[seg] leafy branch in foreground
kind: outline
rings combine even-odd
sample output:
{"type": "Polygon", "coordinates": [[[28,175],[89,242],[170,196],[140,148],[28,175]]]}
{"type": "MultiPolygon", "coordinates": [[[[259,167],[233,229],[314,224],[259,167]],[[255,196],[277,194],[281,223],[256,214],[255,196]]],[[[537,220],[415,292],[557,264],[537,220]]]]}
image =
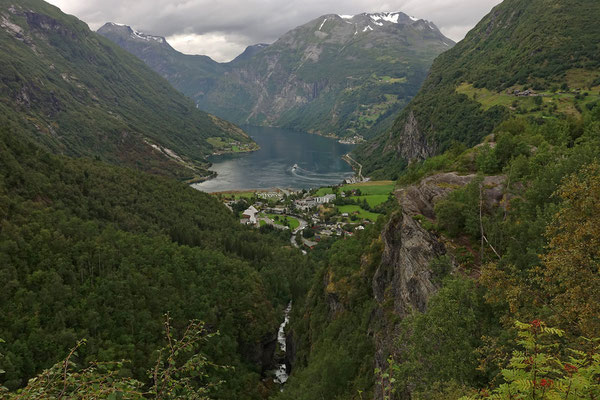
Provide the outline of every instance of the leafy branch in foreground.
{"type": "Polygon", "coordinates": [[[26,387],[13,393],[9,392],[4,388],[0,388],[0,395],[9,400],[50,399],[74,399],[83,400],[102,399],[117,400],[158,399],[163,400],[180,398],[202,400],[208,400],[209,393],[223,383],[223,381],[211,381],[208,371],[211,368],[229,368],[216,365],[208,360],[200,351],[202,344],[219,333],[208,333],[202,321],[191,321],[181,339],[176,339],[173,334],[170,318],[167,314],[165,321],[167,345],[158,351],[158,357],[155,367],[149,372],[153,382],[148,390],[144,390],[144,384],[135,379],[124,376],[123,369],[128,361],[110,362],[91,362],[87,368],[79,369],[73,359],[78,356],[78,350],[86,344],[86,340],[80,340],[65,359],[30,380],[26,387]]]}
{"type": "Polygon", "coordinates": [[[464,397],[460,400],[477,400],[481,399],[502,400],[582,400],[586,399],[591,400],[600,399],[600,345],[599,340],[582,339],[590,350],[586,351],[576,350],[571,348],[563,349],[556,338],[564,335],[563,330],[547,327],[542,321],[534,320],[528,324],[516,321],[515,325],[518,331],[518,338],[517,343],[523,350],[514,351],[507,367],[501,373],[504,383],[493,390],[482,390],[478,395],[464,397]]]}

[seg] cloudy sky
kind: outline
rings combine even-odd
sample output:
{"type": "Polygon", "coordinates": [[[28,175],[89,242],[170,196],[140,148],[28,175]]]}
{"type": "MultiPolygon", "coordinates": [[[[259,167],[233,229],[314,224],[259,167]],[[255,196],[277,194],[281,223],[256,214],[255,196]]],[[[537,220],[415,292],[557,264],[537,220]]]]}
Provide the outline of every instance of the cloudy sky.
{"type": "Polygon", "coordinates": [[[76,16],[85,21],[94,30],[110,21],[129,25],[141,32],[165,37],[173,47],[187,54],[205,54],[218,61],[229,61],[239,54],[249,45],[259,43],[271,43],[287,31],[325,14],[356,14],[364,12],[402,11],[412,16],[433,21],[445,35],[456,41],[461,40],[468,31],[501,0],[287,0],[77,0],[47,0],[65,12],[76,16]]]}

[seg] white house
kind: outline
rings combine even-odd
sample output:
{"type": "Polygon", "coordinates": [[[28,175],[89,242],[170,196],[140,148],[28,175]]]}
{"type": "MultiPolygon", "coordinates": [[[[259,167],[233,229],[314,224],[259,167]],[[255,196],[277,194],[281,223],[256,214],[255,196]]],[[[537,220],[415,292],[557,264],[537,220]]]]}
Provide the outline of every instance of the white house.
{"type": "Polygon", "coordinates": [[[334,194],[328,194],[321,197],[318,197],[314,198],[315,202],[318,204],[327,204],[335,200],[336,199],[336,195],[334,194]]]}
{"type": "Polygon", "coordinates": [[[255,207],[251,206],[248,209],[243,212],[242,217],[241,223],[245,224],[254,225],[258,222],[257,221],[256,215],[258,211],[255,207]]]}

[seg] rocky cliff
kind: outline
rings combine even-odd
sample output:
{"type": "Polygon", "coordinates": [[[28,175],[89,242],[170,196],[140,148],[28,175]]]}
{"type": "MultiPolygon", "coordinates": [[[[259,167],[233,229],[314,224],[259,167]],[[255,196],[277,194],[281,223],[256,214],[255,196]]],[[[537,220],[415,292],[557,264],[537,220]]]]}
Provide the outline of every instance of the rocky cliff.
{"type": "MultiPolygon", "coordinates": [[[[433,260],[448,253],[447,240],[425,229],[418,220],[417,216],[423,216],[428,219],[435,219],[434,205],[451,192],[470,183],[476,175],[461,176],[455,173],[446,173],[428,177],[418,184],[401,189],[395,193],[401,207],[400,211],[390,219],[381,236],[384,246],[381,262],[373,277],[373,295],[377,303],[377,307],[372,318],[373,324],[371,328],[376,347],[375,368],[386,369],[388,357],[394,353],[395,345],[391,338],[397,337],[398,323],[405,317],[414,312],[422,312],[426,311],[428,300],[439,290],[439,283],[435,278],[430,266],[433,260]]],[[[503,185],[504,177],[486,177],[483,183],[485,201],[490,205],[498,205],[503,196],[503,185]]],[[[380,399],[383,395],[376,389],[375,398],[380,399]]]]}

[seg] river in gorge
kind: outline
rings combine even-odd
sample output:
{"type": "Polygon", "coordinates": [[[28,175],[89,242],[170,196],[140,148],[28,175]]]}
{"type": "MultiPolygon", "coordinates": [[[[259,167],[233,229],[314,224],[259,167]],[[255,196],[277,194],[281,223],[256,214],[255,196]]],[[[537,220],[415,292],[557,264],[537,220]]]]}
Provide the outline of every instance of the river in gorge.
{"type": "Polygon", "coordinates": [[[276,128],[245,126],[244,130],[262,147],[257,152],[243,154],[216,156],[210,160],[213,164],[210,169],[218,174],[216,178],[193,186],[201,191],[215,192],[239,190],[279,188],[306,189],[334,185],[353,175],[352,169],[341,157],[353,149],[354,145],[341,144],[336,140],[316,135],[276,128]]]}
{"type": "Polygon", "coordinates": [[[284,319],[279,328],[278,332],[277,339],[279,350],[283,355],[283,359],[281,361],[277,366],[275,373],[275,377],[274,382],[283,385],[287,382],[289,374],[286,363],[287,351],[287,339],[285,330],[290,321],[290,315],[292,308],[292,303],[290,302],[284,313],[284,319]]]}

